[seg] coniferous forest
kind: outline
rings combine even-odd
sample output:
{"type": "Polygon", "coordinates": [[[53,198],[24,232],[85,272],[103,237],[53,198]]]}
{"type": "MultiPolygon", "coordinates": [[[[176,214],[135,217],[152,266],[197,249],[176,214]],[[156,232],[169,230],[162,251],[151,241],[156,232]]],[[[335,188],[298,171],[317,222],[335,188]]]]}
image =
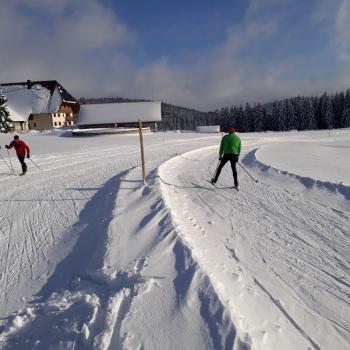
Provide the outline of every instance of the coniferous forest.
{"type": "MultiPolygon", "coordinates": [[[[258,103],[253,105],[226,106],[211,112],[202,112],[192,109],[180,107],[165,103],[162,103],[162,122],[158,123],[159,130],[195,130],[196,126],[203,125],[220,125],[223,131],[226,131],[229,127],[234,126],[240,132],[280,131],[297,130],[329,129],[350,127],[350,88],[345,93],[341,92],[330,95],[326,93],[319,97],[299,97],[289,98],[262,105],[258,103]]],[[[116,98],[80,98],[81,104],[100,103],[133,102],[147,100],[126,99],[118,97],[116,98]]]]}

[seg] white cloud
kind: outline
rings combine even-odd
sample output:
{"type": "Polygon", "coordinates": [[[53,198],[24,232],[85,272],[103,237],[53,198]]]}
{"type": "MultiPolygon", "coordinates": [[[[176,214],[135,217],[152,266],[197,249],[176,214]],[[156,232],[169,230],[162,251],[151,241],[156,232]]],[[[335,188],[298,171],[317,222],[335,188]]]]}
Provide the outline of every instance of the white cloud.
{"type": "Polygon", "coordinates": [[[341,60],[350,62],[350,2],[347,0],[341,0],[337,13],[336,25],[336,29],[338,37],[338,42],[340,49],[340,58],[341,60]]]}
{"type": "Polygon", "coordinates": [[[52,2],[53,1],[36,0],[29,2],[13,0],[2,5],[0,16],[1,35],[0,40],[1,51],[0,72],[1,81],[13,81],[30,79],[68,79],[65,83],[68,89],[76,80],[82,87],[92,78],[96,82],[113,60],[127,46],[132,45],[135,41],[135,34],[130,30],[108,9],[95,0],[83,0],[52,2]],[[105,56],[108,49],[108,57],[105,56]]]}
{"type": "MultiPolygon", "coordinates": [[[[309,95],[344,86],[348,83],[344,73],[349,71],[346,67],[333,79],[321,78],[316,81],[308,81],[298,74],[299,67],[292,56],[285,55],[278,59],[261,61],[259,55],[250,48],[263,48],[271,42],[280,45],[281,36],[288,36],[288,30],[281,25],[288,14],[288,4],[291,0],[251,0],[244,21],[228,28],[226,37],[214,47],[199,55],[193,53],[188,57],[175,63],[168,59],[161,57],[147,64],[138,64],[128,52],[131,45],[137,51],[137,34],[123,23],[112,10],[103,6],[99,0],[62,0],[58,1],[44,0],[11,0],[2,4],[0,15],[0,46],[1,50],[0,69],[0,82],[22,81],[28,79],[57,79],[75,96],[119,96],[156,99],[176,104],[208,110],[228,104],[235,104],[249,102],[266,102],[276,98],[302,94],[309,95]]],[[[349,2],[344,0],[337,0],[341,6],[334,9],[333,35],[337,34],[338,46],[344,59],[350,50],[349,2]]],[[[325,18],[321,5],[312,20],[319,25],[325,18]]]]}

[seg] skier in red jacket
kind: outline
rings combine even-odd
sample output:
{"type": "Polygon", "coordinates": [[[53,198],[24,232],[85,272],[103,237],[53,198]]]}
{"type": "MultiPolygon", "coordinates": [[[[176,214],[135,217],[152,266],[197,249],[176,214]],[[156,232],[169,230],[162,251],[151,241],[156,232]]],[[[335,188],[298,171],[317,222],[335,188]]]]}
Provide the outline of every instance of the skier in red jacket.
{"type": "Polygon", "coordinates": [[[24,175],[27,171],[27,166],[25,162],[24,161],[25,157],[30,158],[30,150],[28,146],[24,141],[20,140],[18,135],[14,135],[14,140],[9,144],[11,145],[5,145],[6,148],[9,149],[13,147],[15,148],[17,156],[21,164],[22,168],[22,175],[24,175]]]}

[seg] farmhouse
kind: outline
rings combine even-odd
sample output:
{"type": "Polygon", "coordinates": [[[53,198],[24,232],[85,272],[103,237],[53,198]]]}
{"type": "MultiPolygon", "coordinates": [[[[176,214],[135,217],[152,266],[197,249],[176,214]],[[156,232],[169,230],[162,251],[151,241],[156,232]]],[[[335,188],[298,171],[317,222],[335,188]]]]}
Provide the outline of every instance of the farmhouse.
{"type": "Polygon", "coordinates": [[[45,81],[33,81],[27,80],[26,82],[10,83],[1,84],[2,91],[8,99],[7,106],[10,113],[10,118],[13,122],[15,131],[43,130],[65,126],[77,125],[77,118],[80,109],[80,105],[78,101],[64,89],[62,85],[55,80],[45,81]]]}
{"type": "Polygon", "coordinates": [[[81,105],[78,124],[79,129],[96,128],[102,128],[121,127],[128,128],[137,127],[139,119],[141,120],[144,127],[148,127],[153,130],[157,130],[157,121],[161,121],[161,102],[131,102],[127,103],[119,103],[97,104],[81,105]]]}

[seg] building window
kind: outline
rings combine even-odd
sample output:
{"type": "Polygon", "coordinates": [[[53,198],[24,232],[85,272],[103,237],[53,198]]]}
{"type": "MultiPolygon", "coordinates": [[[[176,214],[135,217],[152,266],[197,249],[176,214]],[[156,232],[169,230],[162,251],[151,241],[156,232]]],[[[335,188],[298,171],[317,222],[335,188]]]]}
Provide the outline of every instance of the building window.
{"type": "Polygon", "coordinates": [[[54,122],[54,126],[57,126],[57,122],[54,122]]]}
{"type": "Polygon", "coordinates": [[[34,127],[38,126],[35,124],[37,123],[32,123],[34,124],[34,127]]]}
{"type": "Polygon", "coordinates": [[[59,126],[61,126],[61,122],[58,122],[59,126]]]}

